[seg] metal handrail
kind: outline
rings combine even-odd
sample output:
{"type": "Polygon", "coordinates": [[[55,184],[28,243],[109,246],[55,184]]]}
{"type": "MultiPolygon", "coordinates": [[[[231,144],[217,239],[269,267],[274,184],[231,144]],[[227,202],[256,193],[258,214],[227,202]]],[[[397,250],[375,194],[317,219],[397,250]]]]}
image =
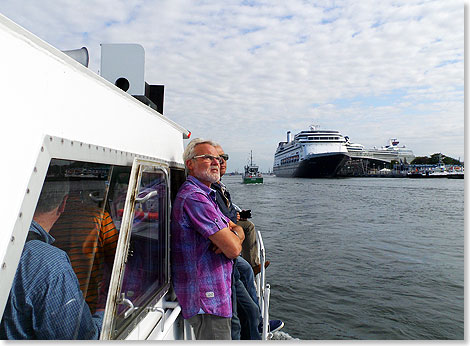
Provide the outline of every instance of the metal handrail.
{"type": "Polygon", "coordinates": [[[263,300],[264,311],[263,318],[263,331],[262,338],[263,340],[267,340],[272,337],[272,333],[270,333],[268,329],[269,325],[269,309],[270,289],[270,285],[266,284],[263,300]]]}
{"type": "Polygon", "coordinates": [[[258,245],[258,255],[260,260],[261,268],[260,274],[256,276],[256,286],[260,309],[263,320],[263,328],[262,339],[267,341],[268,337],[269,315],[269,302],[270,290],[269,285],[266,284],[265,268],[264,264],[266,260],[266,256],[264,244],[260,231],[257,231],[256,234],[258,245]]]}

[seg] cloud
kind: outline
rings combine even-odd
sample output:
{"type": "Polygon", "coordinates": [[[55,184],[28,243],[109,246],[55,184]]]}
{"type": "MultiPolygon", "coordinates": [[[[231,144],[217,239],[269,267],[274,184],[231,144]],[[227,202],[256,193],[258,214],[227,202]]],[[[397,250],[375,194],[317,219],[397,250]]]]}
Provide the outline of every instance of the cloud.
{"type": "Polygon", "coordinates": [[[231,169],[241,169],[251,148],[263,171],[272,167],[273,155],[279,141],[284,140],[286,131],[301,131],[314,122],[325,128],[337,129],[355,141],[371,147],[385,144],[389,137],[397,137],[418,155],[428,155],[439,151],[451,156],[464,157],[463,103],[464,27],[463,7],[460,1],[330,1],[308,2],[297,0],[285,2],[259,1],[192,1],[59,1],[5,0],[0,3],[0,12],[60,49],[70,49],[88,46],[91,57],[90,68],[97,71],[99,67],[100,43],[136,42],[142,44],[146,51],[146,80],[151,84],[165,84],[165,114],[191,130],[194,136],[209,137],[223,144],[226,152],[231,153],[231,169]]]}

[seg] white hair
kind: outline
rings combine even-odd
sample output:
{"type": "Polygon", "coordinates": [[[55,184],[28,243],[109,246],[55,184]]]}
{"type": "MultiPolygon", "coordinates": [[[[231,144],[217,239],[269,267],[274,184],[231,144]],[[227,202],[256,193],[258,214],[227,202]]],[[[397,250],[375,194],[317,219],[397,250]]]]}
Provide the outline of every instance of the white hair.
{"type": "Polygon", "coordinates": [[[195,138],[189,142],[184,151],[183,155],[183,159],[185,166],[187,172],[187,166],[186,162],[191,159],[195,156],[195,148],[197,145],[204,144],[209,144],[213,146],[218,146],[218,144],[210,140],[206,140],[202,138],[195,138]]]}

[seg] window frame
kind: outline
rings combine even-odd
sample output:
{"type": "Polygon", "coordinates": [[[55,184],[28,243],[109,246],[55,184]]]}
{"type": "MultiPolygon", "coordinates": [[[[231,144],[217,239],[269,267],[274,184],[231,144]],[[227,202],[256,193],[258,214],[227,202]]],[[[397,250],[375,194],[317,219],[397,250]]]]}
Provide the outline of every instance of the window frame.
{"type": "Polygon", "coordinates": [[[119,232],[119,237],[113,267],[113,272],[111,278],[103,322],[100,340],[124,339],[128,336],[139,322],[144,319],[151,309],[170,289],[171,279],[169,242],[170,218],[170,183],[169,165],[165,163],[148,159],[134,158],[130,176],[123,215],[119,232]],[[133,224],[136,198],[139,191],[140,182],[142,174],[147,167],[152,167],[163,172],[167,183],[166,194],[166,216],[165,229],[166,235],[165,254],[167,266],[167,276],[164,284],[155,294],[150,300],[147,309],[142,309],[139,313],[135,314],[131,312],[126,327],[119,331],[114,330],[114,325],[117,308],[120,302],[122,286],[130,243],[131,235],[133,224]]]}
{"type": "MultiPolygon", "coordinates": [[[[73,139],[68,139],[48,134],[45,134],[42,141],[37,144],[37,155],[31,166],[31,173],[20,204],[16,220],[12,228],[9,244],[5,248],[2,269],[3,284],[1,287],[0,316],[2,316],[8,299],[10,290],[30,226],[45,179],[50,164],[53,159],[76,161],[132,167],[135,159],[150,161],[166,168],[168,183],[167,191],[171,196],[171,183],[168,171],[175,169],[182,170],[185,166],[175,161],[169,161],[125,151],[88,143],[73,139]]],[[[167,212],[170,213],[171,202],[168,198],[167,212]]],[[[171,283],[171,271],[168,271],[168,279],[171,283]]],[[[167,221],[169,229],[169,216],[167,221]]],[[[135,324],[131,327],[135,329],[135,324]]]]}

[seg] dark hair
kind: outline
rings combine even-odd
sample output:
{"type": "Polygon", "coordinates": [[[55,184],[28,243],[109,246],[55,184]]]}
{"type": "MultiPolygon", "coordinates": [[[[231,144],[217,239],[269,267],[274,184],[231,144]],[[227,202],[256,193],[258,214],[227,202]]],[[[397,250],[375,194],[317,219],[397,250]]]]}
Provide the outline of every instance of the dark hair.
{"type": "Polygon", "coordinates": [[[69,192],[69,181],[45,181],[39,199],[36,209],[35,213],[45,213],[53,210],[59,206],[62,202],[64,198],[69,192]]]}

